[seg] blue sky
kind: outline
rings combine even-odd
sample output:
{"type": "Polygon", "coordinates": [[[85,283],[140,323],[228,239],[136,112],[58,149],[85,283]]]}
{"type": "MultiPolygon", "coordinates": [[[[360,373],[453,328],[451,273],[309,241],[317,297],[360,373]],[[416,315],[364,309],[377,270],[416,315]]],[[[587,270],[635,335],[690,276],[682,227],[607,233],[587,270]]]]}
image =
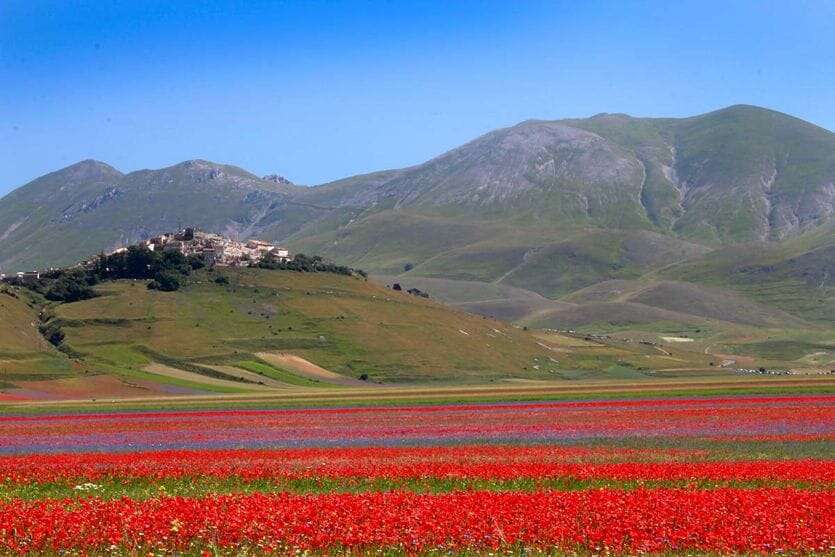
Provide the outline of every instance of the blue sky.
{"type": "Polygon", "coordinates": [[[735,2],[453,1],[321,2],[95,0],[75,1],[1,0],[0,5],[0,195],[40,175],[86,158],[102,159],[123,171],[160,167],[196,157],[235,164],[259,174],[278,172],[299,183],[314,184],[358,173],[419,163],[489,130],[530,118],[554,119],[612,112],[659,116],[689,116],[740,102],[768,106],[835,130],[835,2],[735,2]]]}

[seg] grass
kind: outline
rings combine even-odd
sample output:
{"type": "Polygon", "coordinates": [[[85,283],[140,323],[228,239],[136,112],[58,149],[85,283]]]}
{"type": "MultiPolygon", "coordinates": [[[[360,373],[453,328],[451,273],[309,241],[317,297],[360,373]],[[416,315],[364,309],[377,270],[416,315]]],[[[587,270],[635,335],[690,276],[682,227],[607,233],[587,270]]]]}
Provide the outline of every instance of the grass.
{"type": "Polygon", "coordinates": [[[330,385],[294,374],[291,372],[277,368],[259,360],[246,360],[236,363],[237,367],[272,378],[287,384],[302,387],[328,387],[330,385]]]}
{"type": "Polygon", "coordinates": [[[664,277],[695,282],[727,289],[738,292],[750,299],[781,310],[828,328],[832,329],[832,316],[835,312],[835,290],[833,262],[835,258],[835,224],[829,224],[781,243],[765,244],[748,244],[721,248],[705,256],[692,259],[670,267],[661,273],[664,277]]]}
{"type": "MultiPolygon", "coordinates": [[[[113,281],[98,286],[101,297],[49,308],[50,322],[66,334],[60,353],[36,336],[28,346],[24,338],[0,351],[0,380],[7,391],[18,381],[46,378],[112,375],[125,383],[148,387],[160,397],[178,388],[185,395],[245,394],[257,386],[206,366],[231,366],[270,377],[297,391],[328,385],[267,364],[255,354],[266,351],[289,352],[329,370],[355,378],[367,373],[370,384],[460,385],[495,384],[507,379],[578,383],[615,379],[639,384],[661,378],[689,380],[694,377],[721,379],[732,374],[717,367],[724,357],[712,354],[757,354],[760,358],[750,367],[787,368],[791,366],[816,367],[830,361],[825,330],[808,337],[803,331],[758,328],[700,318],[683,327],[677,313],[630,302],[610,302],[572,306],[565,313],[588,321],[552,323],[546,316],[533,324],[541,326],[573,326],[584,332],[603,332],[610,336],[581,347],[567,336],[537,337],[517,327],[452,309],[439,304],[351,277],[251,269],[228,271],[229,285],[215,284],[216,273],[199,271],[185,289],[170,293],[147,290],[143,281],[113,281]],[[177,377],[149,373],[145,366],[162,363],[188,374],[177,377]],[[696,340],[686,345],[663,345],[659,337],[685,335],[696,340]],[[236,382],[229,385],[210,384],[209,378],[236,382]],[[645,320],[634,308],[648,307],[645,320]],[[655,347],[638,343],[643,339],[661,344],[655,347]],[[779,359],[787,354],[796,360],[779,359]]],[[[15,311],[17,328],[37,317],[37,308],[10,296],[0,295],[15,311]]],[[[421,401],[422,395],[388,396],[390,401],[421,401]]],[[[457,395],[431,395],[428,399],[457,401],[457,395]]],[[[134,388],[127,396],[145,396],[134,388]]]]}
{"type": "Polygon", "coordinates": [[[264,351],[289,351],[329,370],[356,378],[365,373],[375,382],[419,382],[423,381],[480,382],[506,377],[545,379],[552,377],[547,357],[550,351],[526,332],[503,323],[448,309],[434,302],[344,276],[253,269],[229,272],[230,285],[215,285],[212,273],[198,272],[186,288],[170,294],[146,289],[143,281],[117,281],[99,285],[100,298],[53,307],[54,318],[49,322],[66,334],[62,346],[81,360],[110,373],[149,379],[143,368],[151,363],[161,363],[193,374],[228,379],[223,373],[208,369],[205,365],[235,365],[300,388],[322,384],[268,365],[254,355],[264,351]]]}
{"type": "Polygon", "coordinates": [[[39,331],[38,299],[27,290],[0,284],[0,381],[6,388],[16,381],[53,379],[70,376],[74,373],[74,366],[67,358],[46,341],[39,331]]]}
{"type": "Polygon", "coordinates": [[[742,354],[756,355],[773,360],[787,358],[798,360],[811,353],[828,353],[831,357],[835,357],[835,339],[827,343],[810,341],[809,339],[784,339],[766,340],[737,345],[730,347],[734,352],[742,354]]]}
{"type": "Polygon", "coordinates": [[[56,482],[23,484],[0,483],[0,500],[80,499],[92,496],[105,500],[125,497],[141,500],[163,496],[180,497],[203,497],[211,495],[265,493],[321,494],[326,493],[367,493],[393,491],[406,491],[418,493],[448,493],[458,491],[530,492],[545,490],[572,491],[607,488],[626,490],[660,488],[714,489],[722,487],[742,488],[791,487],[802,489],[829,487],[807,482],[761,480],[737,481],[722,481],[702,479],[682,480],[627,480],[559,478],[529,478],[521,477],[507,480],[439,478],[389,479],[365,478],[313,478],[286,480],[248,480],[237,477],[217,478],[200,476],[169,479],[136,479],[114,478],[90,482],[92,487],[78,488],[87,482],[74,483],[56,482]]]}

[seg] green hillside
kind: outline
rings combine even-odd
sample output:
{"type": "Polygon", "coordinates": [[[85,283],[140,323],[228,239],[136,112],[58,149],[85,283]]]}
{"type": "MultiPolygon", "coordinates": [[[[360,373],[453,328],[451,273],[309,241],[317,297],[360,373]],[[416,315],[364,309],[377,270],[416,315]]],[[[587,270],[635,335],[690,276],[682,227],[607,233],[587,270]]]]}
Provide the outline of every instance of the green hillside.
{"type": "MultiPolygon", "coordinates": [[[[104,387],[114,397],[148,394],[158,395],[209,392],[241,392],[280,388],[330,388],[335,386],[433,382],[470,383],[511,379],[560,379],[591,375],[598,378],[621,377],[627,371],[639,378],[638,364],[646,363],[647,354],[598,344],[596,350],[577,353],[504,323],[454,310],[433,301],[388,289],[357,278],[331,274],[248,269],[236,271],[200,271],[192,275],[187,286],[173,293],[147,289],[144,281],[124,280],[105,282],[97,286],[98,297],[78,302],[46,306],[42,328],[47,335],[60,331],[58,351],[44,341],[32,323],[38,316],[19,300],[5,295],[3,312],[15,317],[15,328],[27,324],[27,334],[15,336],[3,353],[14,359],[53,359],[68,379],[55,385],[37,384],[44,397],[59,396],[65,389],[82,392],[79,381],[98,381],[89,391],[104,387]],[[217,276],[225,276],[229,283],[219,284],[217,276]]],[[[15,375],[17,368],[4,371],[4,385],[26,386],[31,377],[15,375]]]]}
{"type": "Polygon", "coordinates": [[[26,381],[48,379],[70,376],[81,369],[46,341],[39,330],[39,318],[36,300],[27,290],[14,288],[0,284],[0,387],[8,387],[19,381],[26,381]]]}
{"type": "Polygon", "coordinates": [[[0,199],[0,272],[69,264],[107,249],[188,224],[242,238],[259,237],[284,243],[294,252],[318,253],[334,261],[427,291],[436,299],[455,308],[524,325],[634,335],[713,330],[716,343],[752,343],[765,329],[774,338],[826,337],[835,327],[835,250],[835,134],[797,118],[758,107],[739,105],[688,118],[641,118],[616,113],[555,121],[531,120],[491,132],[416,166],[360,175],[308,188],[262,179],[238,167],[196,160],[165,168],[124,174],[100,162],[85,161],[35,180],[0,199]]]}
{"type": "Polygon", "coordinates": [[[206,364],[233,365],[258,360],[257,353],[290,352],[332,371],[355,378],[366,373],[371,381],[404,381],[433,379],[466,380],[518,374],[524,376],[547,375],[523,370],[547,353],[528,335],[513,327],[448,309],[436,303],[372,285],[358,279],[322,273],[307,274],[284,271],[248,270],[230,273],[230,285],[217,285],[208,273],[186,288],[170,294],[147,290],[142,282],[120,281],[101,285],[102,297],[58,307],[55,314],[66,334],[65,346],[76,352],[109,364],[134,366],[157,360],[178,367],[206,364]]]}
{"type": "Polygon", "coordinates": [[[675,356],[651,346],[528,331],[356,278],[337,274],[245,269],[194,272],[185,287],[171,293],[148,289],[144,280],[105,281],[95,287],[99,297],[71,303],[46,303],[41,317],[21,299],[3,295],[3,327],[24,331],[4,336],[0,396],[46,399],[169,396],[216,393],[251,393],[361,387],[383,388],[393,384],[476,384],[510,380],[641,379],[659,377],[657,369],[674,378],[679,368],[686,377],[701,369],[701,374],[729,376],[729,372],[709,368],[713,358],[698,351],[683,351],[675,356]],[[36,378],[22,373],[28,363],[41,370],[36,378]],[[55,339],[57,350],[39,335],[37,323],[44,334],[55,339]]]}
{"type": "Polygon", "coordinates": [[[734,290],[749,298],[782,310],[827,327],[832,327],[835,314],[835,222],[778,244],[754,244],[730,246],[713,251],[706,255],[671,267],[663,272],[666,276],[734,290]]]}

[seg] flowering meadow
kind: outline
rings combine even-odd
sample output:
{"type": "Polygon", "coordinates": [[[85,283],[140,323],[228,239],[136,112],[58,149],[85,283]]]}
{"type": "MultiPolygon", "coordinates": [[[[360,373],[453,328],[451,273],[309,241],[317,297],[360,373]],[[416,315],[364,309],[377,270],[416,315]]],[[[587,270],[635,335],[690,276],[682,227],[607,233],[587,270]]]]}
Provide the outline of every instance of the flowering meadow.
{"type": "Polygon", "coordinates": [[[670,554],[833,554],[835,545],[835,396],[802,395],[381,407],[141,412],[0,416],[0,553],[5,554],[332,554],[670,554]]]}

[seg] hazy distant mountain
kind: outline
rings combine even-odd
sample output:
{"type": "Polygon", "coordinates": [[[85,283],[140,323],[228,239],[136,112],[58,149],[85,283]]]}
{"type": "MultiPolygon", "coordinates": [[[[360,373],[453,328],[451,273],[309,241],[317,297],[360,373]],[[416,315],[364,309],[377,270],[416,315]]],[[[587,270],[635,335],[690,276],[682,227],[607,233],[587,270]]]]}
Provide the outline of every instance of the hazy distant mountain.
{"type": "MultiPolygon", "coordinates": [[[[432,279],[435,291],[450,302],[475,303],[478,310],[557,325],[566,307],[535,307],[544,299],[562,299],[589,300],[615,283],[620,294],[604,304],[629,302],[627,314],[642,304],[666,309],[648,313],[650,319],[670,318],[673,306],[658,296],[683,296],[682,275],[673,273],[674,266],[707,261],[726,253],[770,254],[793,296],[818,301],[792,315],[820,320],[831,302],[831,246],[835,240],[830,218],[835,211],[835,134],[796,118],[752,106],[735,106],[704,115],[681,119],[636,118],[615,113],[561,121],[528,121],[489,133],[418,166],[357,176],[310,188],[296,186],[277,174],[259,178],[239,168],[202,161],[190,161],[164,169],[123,174],[101,162],[85,161],[35,180],[0,199],[0,269],[7,271],[70,263],[102,250],[183,225],[285,241],[292,249],[315,252],[373,272],[416,281],[432,279]],[[488,286],[484,300],[462,299],[460,283],[488,286]],[[653,296],[639,290],[665,275],[678,282],[652,287],[653,296]],[[813,235],[816,256],[801,257],[813,235]],[[506,306],[518,294],[522,306],[506,306]]],[[[769,299],[745,290],[733,276],[735,267],[716,265],[713,274],[698,279],[767,304],[769,299]]],[[[728,304],[728,298],[700,287],[686,291],[715,305],[728,304]]],[[[763,270],[747,275],[756,284],[767,284],[765,261],[748,265],[763,270]]],[[[762,323],[780,321],[782,313],[764,316],[762,323]]],[[[792,312],[792,304],[784,300],[777,309],[792,312]]]]}

